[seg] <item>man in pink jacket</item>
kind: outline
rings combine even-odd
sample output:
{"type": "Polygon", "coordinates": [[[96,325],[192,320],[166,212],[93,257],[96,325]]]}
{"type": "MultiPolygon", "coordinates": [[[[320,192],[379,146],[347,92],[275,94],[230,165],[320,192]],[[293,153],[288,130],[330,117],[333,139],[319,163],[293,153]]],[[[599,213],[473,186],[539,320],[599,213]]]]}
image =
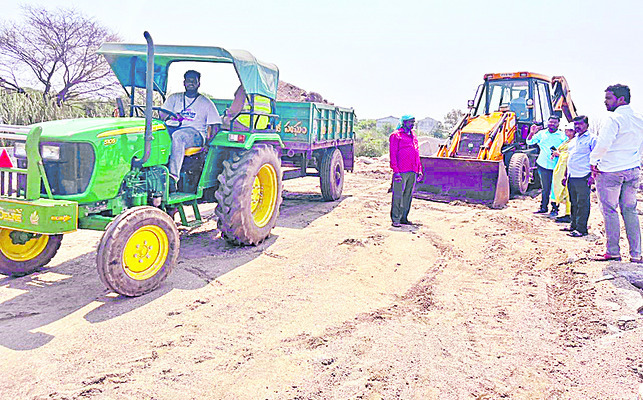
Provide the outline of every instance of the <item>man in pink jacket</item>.
{"type": "Polygon", "coordinates": [[[416,181],[421,181],[422,177],[422,170],[420,161],[418,141],[413,129],[415,122],[415,118],[410,115],[406,115],[401,118],[396,130],[389,136],[390,165],[393,171],[393,190],[391,211],[392,227],[400,227],[402,224],[409,225],[413,224],[408,220],[408,215],[410,210],[414,186],[416,181]]]}

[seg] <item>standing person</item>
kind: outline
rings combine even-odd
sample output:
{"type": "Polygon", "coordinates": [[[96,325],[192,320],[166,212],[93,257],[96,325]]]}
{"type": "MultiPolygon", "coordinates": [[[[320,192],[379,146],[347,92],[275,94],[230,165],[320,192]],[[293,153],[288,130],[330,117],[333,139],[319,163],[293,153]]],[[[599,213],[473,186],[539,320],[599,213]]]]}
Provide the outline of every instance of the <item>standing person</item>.
{"type": "Polygon", "coordinates": [[[569,230],[568,236],[575,237],[580,237],[587,236],[588,232],[587,224],[590,213],[590,200],[591,186],[594,180],[591,176],[590,159],[590,154],[596,146],[596,138],[588,133],[588,117],[580,115],[574,119],[574,125],[576,133],[576,137],[570,141],[569,148],[569,154],[567,164],[567,184],[571,201],[571,222],[570,227],[563,230],[569,230]]]}
{"type": "Polygon", "coordinates": [[[592,174],[596,180],[597,191],[604,219],[606,236],[606,252],[596,257],[597,261],[620,260],[620,224],[617,207],[619,207],[624,223],[629,246],[631,261],[641,263],[641,234],[638,215],[636,208],[637,202],[636,194],[639,184],[640,162],[640,147],[643,140],[643,115],[633,111],[630,105],[630,88],[625,85],[617,84],[608,87],[605,91],[605,105],[607,110],[612,113],[607,119],[600,131],[596,144],[590,155],[592,174]]]}
{"type": "Polygon", "coordinates": [[[184,82],[185,92],[171,94],[161,107],[176,114],[182,125],[171,133],[172,143],[168,169],[172,180],[170,187],[176,191],[176,183],[178,182],[186,148],[204,146],[213,128],[215,133],[222,122],[217,110],[212,101],[198,92],[201,74],[193,70],[187,70],[184,75],[184,82]]]}
{"type": "Polygon", "coordinates": [[[565,205],[565,212],[564,216],[555,218],[555,222],[560,223],[571,223],[571,203],[566,180],[569,144],[575,135],[574,123],[567,123],[564,129],[567,140],[560,145],[557,150],[552,152],[552,157],[558,157],[558,161],[553,171],[553,177],[552,188],[555,201],[559,206],[564,203],[565,205]]]}
{"type": "MultiPolygon", "coordinates": [[[[536,214],[547,213],[550,199],[552,184],[553,171],[558,160],[558,157],[552,157],[552,152],[558,148],[566,139],[565,134],[558,129],[560,121],[560,117],[556,115],[551,115],[548,120],[548,129],[538,130],[539,125],[533,125],[525,142],[529,145],[538,144],[540,151],[536,162],[542,188],[541,199],[541,204],[539,210],[535,212],[536,214]]],[[[554,202],[552,202],[551,212],[550,216],[555,217],[558,212],[558,205],[554,202]]]]}
{"type": "Polygon", "coordinates": [[[390,165],[393,172],[393,190],[391,210],[392,227],[400,227],[402,224],[409,225],[413,224],[408,220],[408,215],[410,210],[413,190],[416,181],[421,181],[422,177],[422,170],[420,161],[418,141],[413,129],[415,122],[415,118],[410,115],[406,115],[401,118],[396,130],[389,136],[390,165]]]}

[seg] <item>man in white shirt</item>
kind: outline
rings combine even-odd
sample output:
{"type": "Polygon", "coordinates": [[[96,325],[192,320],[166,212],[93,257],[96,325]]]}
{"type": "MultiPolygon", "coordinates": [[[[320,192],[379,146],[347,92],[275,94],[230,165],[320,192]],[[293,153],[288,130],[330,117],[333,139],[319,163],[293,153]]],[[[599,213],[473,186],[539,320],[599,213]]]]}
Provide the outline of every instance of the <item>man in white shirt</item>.
{"type": "Polygon", "coordinates": [[[617,208],[620,207],[628,240],[631,261],[641,263],[641,235],[638,214],[636,209],[637,201],[636,194],[639,184],[640,162],[640,148],[643,141],[643,115],[633,111],[630,105],[630,91],[628,86],[617,84],[608,87],[605,92],[605,105],[608,111],[612,112],[601,129],[595,146],[590,155],[590,165],[596,181],[597,190],[605,223],[605,229],[607,240],[605,253],[594,258],[599,261],[620,260],[620,224],[617,208]]]}
{"type": "Polygon", "coordinates": [[[176,114],[181,125],[171,133],[172,137],[172,145],[168,168],[172,179],[171,188],[175,190],[183,162],[186,148],[204,146],[213,129],[215,134],[222,122],[217,110],[212,101],[198,92],[200,85],[200,72],[189,70],[184,73],[184,82],[185,92],[171,94],[161,107],[176,114]]]}

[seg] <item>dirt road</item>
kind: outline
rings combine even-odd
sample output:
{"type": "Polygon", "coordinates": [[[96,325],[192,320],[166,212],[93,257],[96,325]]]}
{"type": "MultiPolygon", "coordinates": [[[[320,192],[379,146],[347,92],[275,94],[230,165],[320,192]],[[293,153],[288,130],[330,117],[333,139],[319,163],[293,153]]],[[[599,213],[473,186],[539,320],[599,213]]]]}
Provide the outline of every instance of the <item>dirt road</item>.
{"type": "Polygon", "coordinates": [[[593,204],[590,238],[576,239],[565,236],[552,220],[532,215],[538,200],[528,197],[512,200],[506,209],[492,210],[477,206],[414,201],[410,218],[421,225],[395,229],[389,222],[388,169],[383,161],[357,164],[357,173],[349,174],[341,201],[322,203],[317,178],[288,181],[279,223],[272,237],[258,247],[232,248],[219,239],[215,221],[182,234],[180,262],[161,289],[140,298],[122,298],[106,292],[95,272],[95,251],[101,232],[81,231],[66,237],[60,252],[47,270],[23,278],[0,278],[0,392],[2,399],[576,399],[634,399],[643,377],[643,321],[636,309],[642,305],[641,293],[617,274],[632,267],[631,263],[597,263],[586,257],[602,250],[601,217],[593,204]],[[618,278],[600,280],[607,273],[618,278]]]}

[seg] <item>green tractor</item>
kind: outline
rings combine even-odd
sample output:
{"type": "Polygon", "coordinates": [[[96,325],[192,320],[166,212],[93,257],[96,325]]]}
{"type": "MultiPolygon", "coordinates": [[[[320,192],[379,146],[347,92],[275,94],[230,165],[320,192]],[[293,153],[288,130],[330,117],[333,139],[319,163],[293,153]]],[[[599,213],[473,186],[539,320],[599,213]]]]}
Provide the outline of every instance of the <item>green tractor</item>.
{"type": "MultiPolygon", "coordinates": [[[[282,180],[309,175],[318,175],[325,200],[338,200],[343,186],[344,171],[353,168],[353,110],[313,103],[293,104],[276,102],[279,69],[272,64],[260,62],[247,52],[211,47],[179,46],[155,46],[146,31],[147,45],[106,43],[98,50],[105,57],[130,98],[129,117],[93,118],[45,122],[26,127],[0,125],[0,137],[13,144],[13,158],[0,153],[0,273],[15,276],[25,275],[38,270],[53,258],[61,244],[63,234],[80,229],[104,230],[97,252],[97,267],[100,278],[109,289],[126,296],[138,296],[156,289],[168,276],[176,263],[180,249],[179,235],[174,215],[178,213],[183,226],[194,227],[203,223],[198,203],[217,202],[215,212],[221,236],[228,242],[239,245],[255,245],[265,240],[276,224],[282,199],[282,180]],[[153,112],[169,113],[153,105],[152,96],[155,91],[166,97],[170,65],[184,61],[232,64],[246,94],[246,105],[236,118],[248,118],[250,129],[220,131],[201,148],[187,148],[177,192],[171,192],[167,165],[171,148],[170,123],[162,118],[153,118],[153,112]],[[271,112],[254,106],[259,95],[270,100],[271,112]],[[136,88],[145,89],[145,105],[135,105],[136,88]],[[260,118],[269,121],[258,128],[252,121],[260,118]],[[184,207],[192,208],[194,218],[189,221],[184,207]],[[308,166],[317,168],[319,172],[308,173],[308,166]],[[297,125],[297,131],[283,128],[297,125]]],[[[213,100],[221,112],[231,101],[213,100]]]]}

